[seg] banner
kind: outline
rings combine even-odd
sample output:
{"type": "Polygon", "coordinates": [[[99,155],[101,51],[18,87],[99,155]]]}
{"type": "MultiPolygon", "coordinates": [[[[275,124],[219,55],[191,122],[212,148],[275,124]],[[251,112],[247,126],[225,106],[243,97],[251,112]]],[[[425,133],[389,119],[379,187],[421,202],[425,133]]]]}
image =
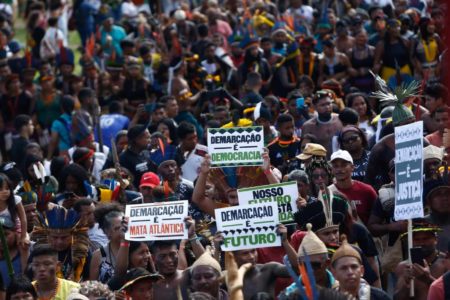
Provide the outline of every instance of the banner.
{"type": "Polygon", "coordinates": [[[278,222],[278,214],[277,203],[271,203],[237,206],[218,209],[215,210],[216,222],[218,231],[222,232],[224,239],[221,249],[224,251],[230,251],[268,247],[281,246],[281,241],[280,237],[276,232],[278,222]]]}
{"type": "Polygon", "coordinates": [[[262,156],[264,144],[263,127],[258,126],[256,127],[218,128],[208,128],[207,142],[208,146],[208,152],[211,157],[211,166],[214,167],[239,166],[258,166],[263,164],[263,160],[262,156]]]}
{"type": "Polygon", "coordinates": [[[423,183],[423,121],[413,123],[395,128],[395,209],[394,216],[396,221],[417,218],[424,218],[422,195],[423,183]]]}
{"type": "Polygon", "coordinates": [[[252,205],[260,203],[267,203],[272,202],[277,203],[278,207],[279,223],[293,223],[293,215],[297,210],[296,200],[298,199],[298,189],[297,184],[294,180],[293,182],[285,182],[283,183],[239,189],[237,190],[239,202],[240,205],[252,205]]]}
{"type": "Polygon", "coordinates": [[[125,216],[129,218],[128,229],[125,235],[125,240],[138,241],[167,240],[172,240],[187,239],[187,229],[184,222],[185,217],[188,215],[188,201],[178,201],[174,202],[153,203],[130,205],[126,205],[125,216]]]}

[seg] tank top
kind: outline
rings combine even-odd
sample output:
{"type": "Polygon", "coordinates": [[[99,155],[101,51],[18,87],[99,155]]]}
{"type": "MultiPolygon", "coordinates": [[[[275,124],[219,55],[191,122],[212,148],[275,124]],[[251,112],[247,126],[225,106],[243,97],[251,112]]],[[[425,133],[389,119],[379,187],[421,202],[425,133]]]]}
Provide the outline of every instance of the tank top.
{"type": "Polygon", "coordinates": [[[352,67],[356,69],[361,68],[371,68],[373,67],[374,57],[371,53],[368,46],[366,46],[364,50],[368,54],[366,58],[360,59],[356,58],[354,48],[353,49],[350,60],[351,60],[352,67]]]}
{"type": "Polygon", "coordinates": [[[100,249],[101,257],[101,262],[99,266],[99,276],[98,280],[101,282],[106,284],[113,276],[114,274],[114,267],[112,261],[111,253],[110,249],[110,245],[109,242],[106,246],[102,246],[100,249]]]}
{"type": "Polygon", "coordinates": [[[334,75],[343,72],[347,70],[347,67],[341,63],[339,61],[336,55],[335,55],[331,61],[327,58],[325,58],[325,64],[323,67],[324,69],[324,73],[327,75],[334,75]]]}
{"type": "Polygon", "coordinates": [[[396,60],[398,64],[401,68],[402,67],[406,65],[409,64],[409,55],[407,47],[405,46],[403,42],[399,41],[398,41],[393,44],[389,43],[384,45],[383,64],[384,68],[385,67],[395,68],[395,62],[396,60]]]}

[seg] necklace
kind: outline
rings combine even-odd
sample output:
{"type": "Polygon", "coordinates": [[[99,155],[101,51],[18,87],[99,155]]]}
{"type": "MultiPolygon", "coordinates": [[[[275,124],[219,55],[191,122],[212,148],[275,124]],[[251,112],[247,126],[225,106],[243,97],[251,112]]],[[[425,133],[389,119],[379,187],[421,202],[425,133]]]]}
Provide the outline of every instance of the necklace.
{"type": "MultiPolygon", "coordinates": [[[[51,292],[49,297],[39,296],[39,300],[50,300],[55,298],[58,290],[59,284],[59,280],[60,279],[56,278],[56,283],[55,287],[51,292]]],[[[36,284],[36,290],[40,296],[42,293],[43,292],[39,292],[39,285],[37,281],[36,284]]]]}

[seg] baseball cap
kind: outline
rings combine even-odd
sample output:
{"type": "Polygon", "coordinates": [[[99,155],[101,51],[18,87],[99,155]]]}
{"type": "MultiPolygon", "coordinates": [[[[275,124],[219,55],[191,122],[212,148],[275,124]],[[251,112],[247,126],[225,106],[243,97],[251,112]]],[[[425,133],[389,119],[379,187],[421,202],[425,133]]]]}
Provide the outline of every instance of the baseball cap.
{"type": "Polygon", "coordinates": [[[307,143],[302,153],[295,157],[301,160],[305,160],[309,159],[313,156],[316,156],[325,157],[327,153],[326,154],[327,151],[326,150],[322,145],[314,143],[307,143]]]}
{"type": "Polygon", "coordinates": [[[352,164],[353,164],[353,160],[349,152],[345,150],[340,150],[342,149],[338,150],[333,153],[332,153],[330,161],[331,162],[337,159],[341,159],[352,164]]]}
{"type": "Polygon", "coordinates": [[[122,290],[126,289],[131,286],[138,281],[145,279],[151,279],[155,281],[163,278],[164,277],[157,273],[151,273],[145,269],[143,268],[134,268],[127,272],[127,273],[124,277],[125,284],[119,289],[122,290]]]}
{"type": "Polygon", "coordinates": [[[443,157],[443,149],[433,145],[429,145],[423,149],[423,159],[424,161],[428,159],[437,159],[440,161],[442,161],[443,157]]]}
{"type": "Polygon", "coordinates": [[[152,172],[147,172],[143,174],[141,178],[139,187],[149,187],[153,189],[154,187],[159,185],[160,183],[160,179],[158,175],[152,172]]]}

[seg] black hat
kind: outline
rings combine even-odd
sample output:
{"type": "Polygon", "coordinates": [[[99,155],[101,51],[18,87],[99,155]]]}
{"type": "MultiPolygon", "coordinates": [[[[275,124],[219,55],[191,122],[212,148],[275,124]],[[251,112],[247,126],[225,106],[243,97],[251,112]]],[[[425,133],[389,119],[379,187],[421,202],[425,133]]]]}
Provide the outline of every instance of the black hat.
{"type": "Polygon", "coordinates": [[[127,133],[127,136],[130,141],[132,141],[139,137],[140,135],[144,133],[144,132],[147,128],[147,126],[139,124],[130,128],[127,133]]]}
{"type": "Polygon", "coordinates": [[[332,218],[327,217],[326,210],[322,202],[320,201],[316,201],[309,203],[304,207],[298,211],[294,215],[294,219],[302,230],[306,230],[306,225],[311,222],[313,230],[316,232],[332,227],[339,227],[340,224],[343,223],[348,210],[348,206],[347,202],[343,199],[339,198],[335,195],[332,200],[332,218]]]}
{"type": "Polygon", "coordinates": [[[125,284],[120,288],[120,290],[124,290],[128,288],[138,281],[145,279],[150,279],[154,281],[156,281],[163,278],[163,276],[157,273],[151,273],[146,270],[147,269],[141,268],[134,268],[130,270],[129,270],[125,276],[124,275],[124,280],[125,284]]]}

